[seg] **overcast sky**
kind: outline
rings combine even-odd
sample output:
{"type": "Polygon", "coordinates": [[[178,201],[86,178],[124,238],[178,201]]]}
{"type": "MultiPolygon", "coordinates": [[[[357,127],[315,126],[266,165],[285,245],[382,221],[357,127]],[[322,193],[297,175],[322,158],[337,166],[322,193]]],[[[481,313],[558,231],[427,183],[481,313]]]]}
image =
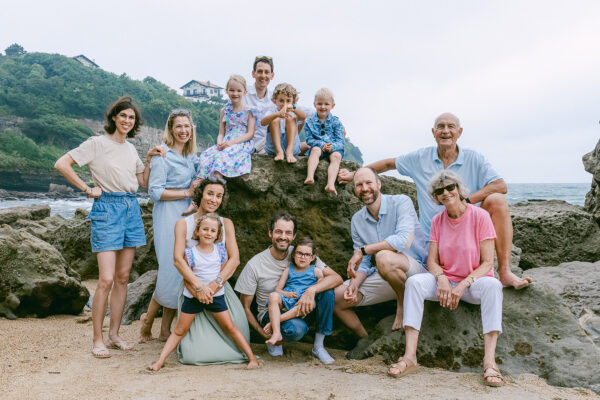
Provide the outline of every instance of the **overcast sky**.
{"type": "Polygon", "coordinates": [[[230,74],[241,74],[253,83],[250,73],[255,55],[269,55],[275,59],[275,78],[271,85],[284,81],[293,84],[300,92],[300,104],[311,104],[316,89],[327,86],[335,92],[335,113],[346,126],[350,140],[361,148],[366,163],[435,144],[430,130],[437,115],[447,111],[459,115],[464,131],[459,144],[482,152],[508,182],[591,182],[591,175],[584,171],[580,157],[593,150],[600,137],[600,1],[322,1],[134,1],[61,1],[1,0],[0,51],[16,41],[28,51],[57,53],[69,56],[84,54],[108,71],[138,79],[151,76],[176,89],[192,79],[210,81],[223,86],[230,74]]]}

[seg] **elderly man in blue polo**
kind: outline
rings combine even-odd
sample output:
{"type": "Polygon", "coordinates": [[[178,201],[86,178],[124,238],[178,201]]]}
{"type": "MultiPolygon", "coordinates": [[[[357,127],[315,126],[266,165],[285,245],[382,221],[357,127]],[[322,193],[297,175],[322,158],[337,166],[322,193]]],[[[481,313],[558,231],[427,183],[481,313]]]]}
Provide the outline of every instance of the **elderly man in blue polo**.
{"type": "MultiPolygon", "coordinates": [[[[385,195],[380,193],[381,182],[376,172],[370,168],[361,168],[353,175],[354,193],[364,205],[351,219],[351,231],[355,251],[348,263],[348,276],[351,278],[335,289],[335,302],[334,311],[338,318],[360,338],[366,338],[368,334],[355,312],[353,307],[371,305],[397,299],[397,310],[392,329],[402,329],[403,313],[404,283],[409,276],[427,272],[424,266],[427,254],[425,237],[411,199],[405,195],[385,195]]],[[[366,340],[362,340],[348,357],[352,358],[354,353],[359,352],[366,340]]]]}
{"type": "MultiPolygon", "coordinates": [[[[367,166],[380,173],[395,169],[402,175],[411,177],[416,184],[420,221],[427,238],[429,238],[430,227],[433,216],[442,210],[443,206],[436,205],[428,195],[427,186],[432,176],[443,169],[448,169],[458,174],[464,181],[470,194],[466,201],[475,205],[479,205],[489,213],[497,235],[495,246],[498,263],[498,271],[499,279],[504,286],[522,289],[530,284],[531,278],[521,278],[512,273],[510,263],[513,233],[513,229],[506,197],[507,187],[504,181],[482,154],[475,151],[458,146],[457,142],[463,131],[458,118],[451,113],[444,113],[436,118],[432,131],[437,146],[428,147],[394,158],[380,160],[367,166]]],[[[345,169],[340,169],[338,179],[342,183],[351,181],[355,174],[345,169]]]]}

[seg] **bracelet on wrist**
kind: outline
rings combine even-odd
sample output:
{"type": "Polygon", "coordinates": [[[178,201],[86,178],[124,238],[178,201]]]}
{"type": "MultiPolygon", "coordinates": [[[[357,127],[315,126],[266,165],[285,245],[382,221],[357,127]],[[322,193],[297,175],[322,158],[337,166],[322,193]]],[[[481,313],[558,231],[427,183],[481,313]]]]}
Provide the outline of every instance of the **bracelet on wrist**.
{"type": "Polygon", "coordinates": [[[472,204],[469,197],[468,197],[465,199],[466,203],[471,204],[472,204]]]}

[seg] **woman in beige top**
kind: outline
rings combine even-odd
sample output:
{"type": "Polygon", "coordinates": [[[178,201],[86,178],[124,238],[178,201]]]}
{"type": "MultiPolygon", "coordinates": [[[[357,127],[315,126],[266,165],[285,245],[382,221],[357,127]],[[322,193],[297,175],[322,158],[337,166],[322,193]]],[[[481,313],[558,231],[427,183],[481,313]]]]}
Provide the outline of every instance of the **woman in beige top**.
{"type": "Polygon", "coordinates": [[[99,271],[99,280],[94,294],[92,306],[93,336],[92,354],[98,358],[111,357],[107,347],[130,351],[132,346],[126,343],[118,334],[127,292],[127,285],[136,247],[146,245],[144,228],[141,216],[141,211],[135,195],[139,186],[146,187],[149,173],[149,157],[159,153],[156,148],[149,151],[145,168],[132,144],[125,139],[134,137],[142,123],[140,113],[130,97],[121,97],[111,105],[105,115],[106,123],[105,127],[106,135],[90,137],[78,147],[65,154],[56,162],[55,167],[68,181],[95,200],[88,218],[91,222],[91,240],[92,252],[96,253],[99,271]],[[94,187],[89,187],[75,172],[72,167],[75,163],[80,166],[88,165],[94,182],[94,187]],[[107,343],[103,340],[102,327],[110,292],[110,325],[107,343]]]}

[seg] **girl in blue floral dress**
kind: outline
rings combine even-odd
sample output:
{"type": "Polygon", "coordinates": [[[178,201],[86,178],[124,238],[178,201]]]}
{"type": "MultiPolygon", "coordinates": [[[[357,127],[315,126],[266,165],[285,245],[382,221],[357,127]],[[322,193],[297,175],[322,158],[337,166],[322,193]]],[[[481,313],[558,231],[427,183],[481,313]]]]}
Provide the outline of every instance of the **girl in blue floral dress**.
{"type": "Polygon", "coordinates": [[[232,75],[227,82],[226,91],[230,100],[221,111],[220,116],[221,121],[216,145],[201,153],[198,174],[198,178],[205,178],[213,173],[216,178],[229,177],[237,177],[251,172],[251,154],[253,150],[252,141],[254,134],[255,121],[251,108],[242,101],[246,93],[246,83],[244,77],[237,75],[232,75]]]}
{"type": "MultiPolygon", "coordinates": [[[[231,75],[227,83],[226,91],[230,100],[220,112],[220,123],[217,144],[202,152],[199,160],[198,177],[202,179],[209,177],[220,179],[224,177],[235,177],[250,173],[251,169],[251,154],[254,148],[252,142],[254,136],[255,120],[251,107],[244,103],[243,99],[246,93],[246,81],[241,75],[231,75]]],[[[182,215],[187,215],[197,210],[197,206],[193,203],[182,215]]]]}

